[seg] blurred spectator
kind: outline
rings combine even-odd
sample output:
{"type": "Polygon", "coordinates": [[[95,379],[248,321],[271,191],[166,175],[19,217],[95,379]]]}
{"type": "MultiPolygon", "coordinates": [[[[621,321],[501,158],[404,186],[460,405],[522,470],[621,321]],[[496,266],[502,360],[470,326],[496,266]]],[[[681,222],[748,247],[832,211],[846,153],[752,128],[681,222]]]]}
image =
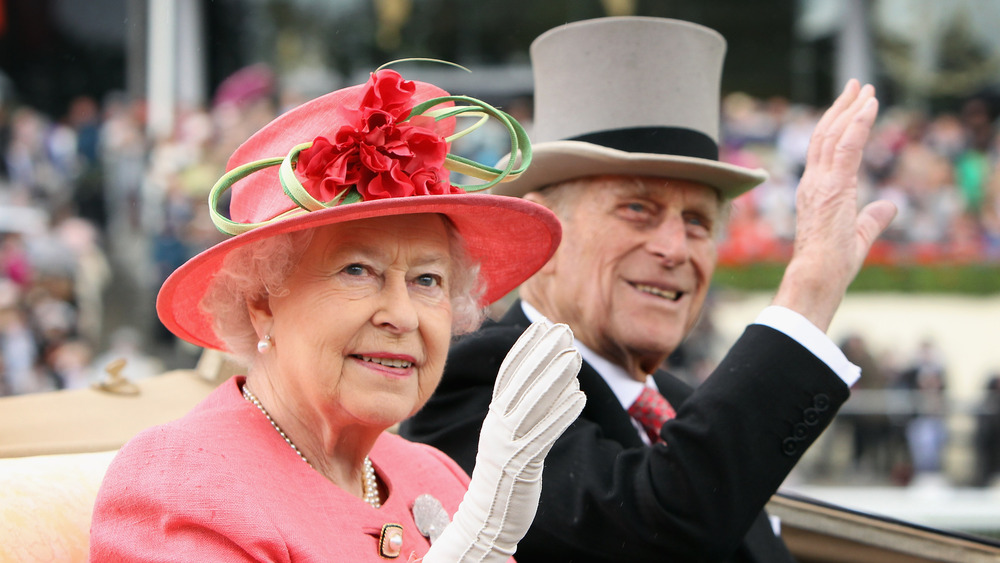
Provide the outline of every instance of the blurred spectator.
{"type": "Polygon", "coordinates": [[[0,355],[3,359],[2,387],[5,394],[19,394],[36,392],[49,389],[39,377],[36,369],[37,357],[37,342],[29,326],[24,308],[21,288],[9,280],[0,279],[0,355]]]}
{"type": "Polygon", "coordinates": [[[22,234],[16,232],[0,233],[0,275],[23,288],[28,286],[32,280],[32,269],[28,257],[22,234]]]}
{"type": "Polygon", "coordinates": [[[909,484],[913,476],[913,465],[906,433],[907,426],[913,416],[912,390],[908,388],[903,376],[908,370],[898,351],[890,349],[882,351],[878,358],[878,365],[885,379],[886,389],[887,434],[884,447],[889,466],[889,480],[891,484],[902,486],[909,484]]]}
{"type": "Polygon", "coordinates": [[[89,369],[92,353],[92,349],[90,345],[78,339],[68,338],[53,345],[49,350],[45,363],[59,382],[60,389],[78,389],[87,387],[90,383],[90,377],[89,369]]]}
{"type": "Polygon", "coordinates": [[[819,112],[814,108],[803,106],[794,106],[786,115],[786,119],[780,126],[776,139],[777,163],[778,171],[782,176],[786,176],[796,184],[804,171],[809,140],[819,118],[819,112]]]}
{"type": "Polygon", "coordinates": [[[11,203],[25,205],[36,204],[48,209],[63,206],[68,200],[67,182],[59,173],[60,167],[50,157],[52,153],[47,143],[47,132],[49,128],[49,120],[37,111],[28,107],[21,107],[13,111],[10,117],[11,138],[4,156],[10,182],[6,200],[11,203]]]}
{"type": "Polygon", "coordinates": [[[984,196],[981,222],[985,241],[985,257],[992,260],[1000,260],[1000,171],[994,170],[987,186],[987,191],[984,196]]]}
{"type": "Polygon", "coordinates": [[[72,275],[73,285],[73,300],[78,312],[77,331],[91,347],[100,344],[103,329],[104,291],[109,284],[112,273],[106,257],[99,243],[100,234],[96,226],[86,219],[70,217],[57,226],[57,235],[61,242],[72,252],[75,259],[75,267],[72,275]]]}
{"type": "MultiPolygon", "coordinates": [[[[147,166],[148,143],[143,131],[142,105],[128,103],[120,93],[108,95],[104,111],[104,118],[99,136],[101,166],[104,171],[104,203],[107,220],[105,231],[109,252],[114,256],[123,258],[124,263],[139,264],[146,249],[136,250],[142,240],[142,198],[141,191],[147,166]]],[[[125,270],[124,274],[131,275],[131,271],[125,270]]]]}
{"type": "Polygon", "coordinates": [[[967,211],[979,213],[984,195],[984,188],[994,165],[991,151],[995,134],[991,112],[988,104],[984,99],[974,98],[964,104],[961,114],[962,123],[967,137],[965,149],[958,156],[956,162],[956,172],[957,183],[967,211]]]}
{"type": "Polygon", "coordinates": [[[925,339],[920,344],[911,365],[902,375],[902,381],[905,388],[911,391],[912,404],[914,415],[906,425],[906,435],[915,476],[941,473],[943,469],[943,454],[948,438],[948,434],[945,419],[947,412],[945,389],[945,367],[940,353],[931,339],[925,339]]]}
{"type": "Polygon", "coordinates": [[[860,367],[863,375],[852,389],[851,402],[856,404],[861,412],[847,419],[853,424],[853,444],[852,457],[854,469],[880,479],[889,477],[891,468],[890,450],[888,442],[890,432],[886,396],[888,382],[884,373],[863,337],[858,334],[851,334],[844,339],[840,346],[847,359],[854,364],[860,367]]]}
{"type": "Polygon", "coordinates": [[[933,152],[951,161],[957,160],[964,150],[967,142],[967,135],[962,121],[954,113],[942,113],[932,119],[927,128],[926,137],[926,142],[933,152]]]}
{"type": "Polygon", "coordinates": [[[99,106],[93,98],[88,96],[78,96],[71,101],[65,119],[66,126],[71,130],[73,137],[73,145],[74,169],[73,173],[74,187],[73,202],[75,213],[104,229],[107,219],[104,199],[104,183],[102,161],[100,157],[101,141],[101,119],[99,106]]]}
{"type": "Polygon", "coordinates": [[[985,389],[985,393],[977,415],[977,422],[974,440],[974,445],[976,457],[976,467],[973,484],[981,487],[991,485],[993,481],[1000,473],[1000,372],[989,377],[985,389]]]}

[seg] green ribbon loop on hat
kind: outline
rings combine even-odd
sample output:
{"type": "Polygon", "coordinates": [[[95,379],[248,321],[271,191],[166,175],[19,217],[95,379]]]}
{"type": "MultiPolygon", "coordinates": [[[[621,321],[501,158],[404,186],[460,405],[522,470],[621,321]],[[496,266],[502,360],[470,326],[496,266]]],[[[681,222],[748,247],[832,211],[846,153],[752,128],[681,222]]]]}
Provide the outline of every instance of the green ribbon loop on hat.
{"type": "Polygon", "coordinates": [[[448,142],[464,136],[483,125],[491,117],[501,122],[507,131],[510,139],[510,155],[521,154],[521,165],[515,169],[515,158],[510,158],[504,169],[500,169],[480,163],[450,153],[446,156],[445,169],[487,181],[483,184],[454,184],[467,192],[485,190],[503,181],[514,180],[530,166],[532,155],[530,141],[524,128],[510,115],[480,100],[466,96],[446,96],[432,99],[414,106],[409,117],[426,113],[433,116],[437,120],[459,116],[467,113],[473,116],[482,115],[481,119],[467,129],[454,134],[448,138],[448,142]],[[470,105],[454,106],[432,111],[427,111],[432,107],[448,101],[464,102],[470,105]]]}
{"type": "Polygon", "coordinates": [[[236,182],[253,173],[275,165],[279,165],[284,159],[280,158],[271,158],[250,162],[237,167],[223,175],[210,190],[209,197],[209,206],[211,218],[217,229],[225,234],[236,235],[266,224],[274,219],[257,223],[239,223],[232,221],[218,212],[218,200],[223,193],[232,187],[236,182]]]}
{"type": "MultiPolygon", "coordinates": [[[[318,200],[309,193],[295,174],[294,170],[299,154],[312,146],[313,140],[292,147],[287,156],[266,158],[241,165],[225,173],[210,190],[209,197],[210,216],[217,229],[224,234],[235,235],[299,214],[357,202],[363,199],[354,186],[347,186],[332,199],[325,202],[318,200]],[[268,220],[254,223],[243,223],[235,222],[219,213],[217,208],[220,197],[238,181],[253,173],[273,166],[279,166],[278,175],[283,191],[297,207],[268,220]]],[[[467,192],[483,191],[501,182],[513,180],[527,169],[531,161],[531,146],[525,129],[510,115],[480,100],[465,96],[445,96],[431,99],[414,106],[403,122],[419,115],[428,115],[437,121],[453,117],[482,117],[476,123],[446,138],[449,143],[470,133],[480,127],[491,118],[498,120],[507,130],[510,140],[510,155],[521,155],[520,165],[515,169],[516,159],[511,158],[503,169],[493,167],[450,153],[445,156],[444,169],[486,181],[481,184],[452,184],[467,192]],[[445,102],[463,102],[470,105],[452,106],[432,109],[445,102]]]]}

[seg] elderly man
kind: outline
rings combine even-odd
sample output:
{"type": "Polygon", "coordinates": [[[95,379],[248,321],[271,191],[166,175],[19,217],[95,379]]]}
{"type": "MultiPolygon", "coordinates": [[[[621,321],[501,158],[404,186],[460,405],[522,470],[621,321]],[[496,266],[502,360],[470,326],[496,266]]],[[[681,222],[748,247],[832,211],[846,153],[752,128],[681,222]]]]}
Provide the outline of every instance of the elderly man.
{"type": "Polygon", "coordinates": [[[539,202],[553,209],[563,222],[563,242],[549,263],[521,287],[521,298],[501,320],[454,344],[437,395],[401,429],[405,436],[436,445],[472,471],[479,433],[500,361],[530,320],[543,317],[570,325],[585,362],[578,379],[589,400],[581,417],[555,444],[545,464],[542,495],[535,522],[516,552],[519,562],[648,561],[793,561],[762,509],[803,453],[829,423],[859,374],[824,333],[873,241],[894,217],[895,207],[882,201],[857,210],[857,176],[863,147],[878,109],[873,90],[852,80],[816,127],[798,194],[795,251],[774,301],[745,332],[707,381],[695,391],[658,369],[696,323],[708,292],[728,200],[764,181],[766,174],[717,161],[719,83],[726,42],[714,31],[690,23],[651,18],[608,18],[568,24],[545,33],[531,45],[536,84],[535,162],[505,193],[539,202]]]}

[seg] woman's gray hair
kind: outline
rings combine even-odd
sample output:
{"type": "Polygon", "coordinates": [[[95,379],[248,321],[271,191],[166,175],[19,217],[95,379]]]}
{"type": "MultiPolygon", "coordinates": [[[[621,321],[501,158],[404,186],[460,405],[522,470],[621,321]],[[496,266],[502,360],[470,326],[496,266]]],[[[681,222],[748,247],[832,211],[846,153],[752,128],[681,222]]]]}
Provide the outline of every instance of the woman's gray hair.
{"type": "MultiPolygon", "coordinates": [[[[247,303],[272,295],[280,297],[289,293],[283,284],[298,265],[301,258],[312,239],[312,229],[273,236],[237,249],[228,254],[201,301],[199,308],[213,320],[213,330],[235,359],[248,367],[252,362],[256,351],[257,336],[250,319],[247,303]]],[[[467,254],[462,237],[447,218],[442,216],[448,231],[451,257],[450,293],[453,335],[463,334],[477,329],[486,315],[486,309],[478,304],[486,288],[479,278],[480,268],[467,254]]]]}

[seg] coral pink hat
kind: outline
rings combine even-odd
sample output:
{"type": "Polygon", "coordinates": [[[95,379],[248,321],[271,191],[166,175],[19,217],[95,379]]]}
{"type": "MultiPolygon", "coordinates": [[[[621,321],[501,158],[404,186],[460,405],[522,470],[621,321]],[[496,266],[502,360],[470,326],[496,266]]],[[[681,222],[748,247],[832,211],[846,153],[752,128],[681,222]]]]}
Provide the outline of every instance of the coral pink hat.
{"type": "Polygon", "coordinates": [[[446,215],[463,239],[469,256],[481,265],[480,275],[484,285],[483,306],[503,297],[545,264],[560,243],[561,229],[557,218],[547,209],[523,200],[474,192],[517,177],[531,161],[531,150],[524,129],[507,114],[471,97],[453,96],[430,84],[404,80],[396,71],[382,69],[373,73],[368,83],[335,91],[286,112],[251,136],[229,159],[226,173],[212,189],[209,200],[213,220],[220,231],[234,236],[202,252],[177,269],[162,285],[157,300],[157,311],[162,323],[178,337],[200,346],[225,350],[209,316],[198,306],[227,255],[236,249],[274,235],[360,219],[419,213],[446,215]],[[511,154],[520,154],[522,166],[497,169],[447,153],[452,140],[475,129],[489,118],[498,119],[510,132],[511,154]],[[448,171],[461,172],[485,181],[473,186],[451,184],[448,171]],[[217,211],[220,195],[232,187],[228,219],[217,211]],[[454,134],[457,116],[479,117],[475,125],[454,134]]]}

